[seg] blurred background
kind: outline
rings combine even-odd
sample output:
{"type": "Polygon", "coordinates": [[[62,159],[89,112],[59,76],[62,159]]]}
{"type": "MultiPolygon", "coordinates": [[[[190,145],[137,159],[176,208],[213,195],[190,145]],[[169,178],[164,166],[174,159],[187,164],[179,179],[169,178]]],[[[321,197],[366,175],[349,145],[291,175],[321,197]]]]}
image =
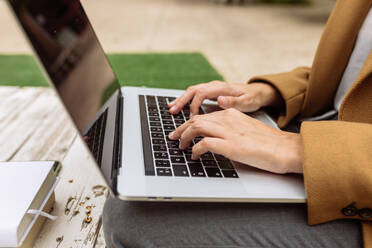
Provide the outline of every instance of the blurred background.
{"type": "MultiPolygon", "coordinates": [[[[202,52],[220,73],[230,82],[244,82],[254,75],[290,70],[297,66],[307,66],[311,65],[317,44],[329,14],[335,1],[331,0],[258,0],[251,1],[213,0],[83,0],[82,2],[104,48],[109,53],[188,52],[202,52]]],[[[0,0],[0,54],[31,54],[30,50],[8,10],[4,0],[0,0]]]]}

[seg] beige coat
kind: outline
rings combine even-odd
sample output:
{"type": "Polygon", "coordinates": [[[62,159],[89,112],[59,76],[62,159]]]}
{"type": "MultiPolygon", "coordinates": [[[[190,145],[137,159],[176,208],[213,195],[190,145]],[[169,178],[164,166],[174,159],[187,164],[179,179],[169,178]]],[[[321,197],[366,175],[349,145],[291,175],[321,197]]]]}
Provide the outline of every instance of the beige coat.
{"type": "MultiPolygon", "coordinates": [[[[372,52],[371,52],[361,71],[345,97],[339,112],[339,121],[303,122],[301,129],[303,148],[303,161],[305,186],[307,195],[308,215],[308,224],[313,225],[338,219],[358,219],[362,223],[364,242],[364,247],[372,247],[372,52]]],[[[372,4],[372,0],[338,0],[330,17],[320,41],[312,68],[302,67],[287,73],[260,76],[251,79],[250,82],[267,82],[274,86],[280,93],[285,103],[285,107],[279,117],[277,122],[280,127],[284,126],[297,116],[308,117],[323,113],[333,107],[333,101],[339,84],[352,52],[360,28],[372,4]]]]}

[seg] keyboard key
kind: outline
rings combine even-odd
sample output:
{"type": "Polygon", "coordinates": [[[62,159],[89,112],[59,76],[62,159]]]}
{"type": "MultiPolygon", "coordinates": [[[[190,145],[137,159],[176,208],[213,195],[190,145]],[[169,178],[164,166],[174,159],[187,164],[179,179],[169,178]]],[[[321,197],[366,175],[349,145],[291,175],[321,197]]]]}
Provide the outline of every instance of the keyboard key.
{"type": "Polygon", "coordinates": [[[186,160],[189,162],[201,162],[201,160],[200,159],[194,160],[191,158],[191,154],[186,154],[185,157],[186,155],[186,160]]]}
{"type": "Polygon", "coordinates": [[[153,150],[156,151],[162,151],[166,152],[167,151],[167,147],[164,145],[153,145],[153,150]]]}
{"type": "Polygon", "coordinates": [[[183,151],[185,154],[191,155],[192,153],[192,148],[190,147],[186,149],[183,151]]]}
{"type": "Polygon", "coordinates": [[[173,115],[173,117],[176,121],[176,119],[180,120],[184,120],[184,118],[182,114],[176,114],[178,115],[173,115]]]}
{"type": "Polygon", "coordinates": [[[177,140],[170,140],[166,142],[170,143],[168,144],[173,144],[177,145],[178,148],[179,144],[179,141],[177,140]]]}
{"type": "Polygon", "coordinates": [[[164,152],[154,152],[154,157],[157,159],[168,159],[168,153],[164,152]]]}
{"type": "Polygon", "coordinates": [[[171,169],[159,168],[155,169],[157,170],[157,175],[160,176],[172,176],[172,172],[171,169]]]}
{"type": "Polygon", "coordinates": [[[163,139],[152,139],[152,143],[155,144],[165,144],[165,140],[163,139]]]}
{"type": "Polygon", "coordinates": [[[173,121],[171,120],[163,120],[163,125],[169,125],[173,126],[173,121]]]}
{"type": "Polygon", "coordinates": [[[208,177],[222,177],[222,175],[219,169],[217,168],[212,168],[209,167],[205,168],[205,169],[207,173],[208,177]]]}
{"type": "Polygon", "coordinates": [[[164,137],[163,133],[151,133],[151,137],[154,138],[164,138],[164,137]]]}
{"type": "Polygon", "coordinates": [[[158,111],[157,107],[151,106],[148,107],[148,112],[158,112],[158,111]]]}
{"type": "Polygon", "coordinates": [[[168,102],[171,102],[175,100],[177,98],[173,97],[167,97],[168,102]]]}
{"type": "Polygon", "coordinates": [[[146,96],[147,103],[148,102],[155,102],[155,96],[146,96]]]}
{"type": "Polygon", "coordinates": [[[149,129],[153,132],[161,132],[162,134],[163,130],[161,127],[152,127],[149,129]]]}
{"type": "Polygon", "coordinates": [[[204,177],[206,176],[202,166],[200,163],[191,163],[189,164],[188,165],[190,170],[191,176],[196,177],[204,177]]]}
{"type": "Polygon", "coordinates": [[[155,112],[149,112],[148,115],[154,117],[158,117],[159,115],[159,113],[155,112]]]}
{"type": "Polygon", "coordinates": [[[168,104],[164,102],[159,102],[158,106],[159,104],[159,107],[168,107],[168,104]]]}
{"type": "Polygon", "coordinates": [[[216,160],[219,161],[228,161],[230,160],[225,157],[221,155],[215,154],[214,155],[216,160]]]}
{"type": "Polygon", "coordinates": [[[172,156],[183,156],[182,150],[176,149],[169,149],[169,154],[172,156]]]}
{"type": "Polygon", "coordinates": [[[171,131],[175,130],[175,127],[173,126],[167,125],[165,125],[163,126],[164,130],[168,130],[171,131]]]}
{"type": "Polygon", "coordinates": [[[172,119],[172,116],[170,115],[161,115],[162,119],[165,120],[165,119],[170,120],[172,119]]]}
{"type": "Polygon", "coordinates": [[[189,177],[189,173],[186,166],[184,165],[173,165],[173,171],[175,176],[189,177]]]}
{"type": "Polygon", "coordinates": [[[159,122],[160,120],[160,118],[158,117],[149,117],[149,120],[152,121],[159,122]]]}
{"type": "Polygon", "coordinates": [[[167,135],[167,136],[173,131],[164,131],[165,135],[167,135]]]}
{"type": "Polygon", "coordinates": [[[177,120],[179,119],[175,120],[176,125],[177,124],[181,124],[181,125],[186,121],[182,120],[177,120]]]}
{"type": "Polygon", "coordinates": [[[171,160],[172,164],[176,164],[179,163],[183,164],[185,163],[185,159],[183,157],[179,157],[171,156],[171,160]]]}
{"type": "Polygon", "coordinates": [[[156,102],[148,102],[147,105],[148,108],[156,108],[156,110],[158,106],[157,106],[156,102]]]}
{"type": "Polygon", "coordinates": [[[168,148],[171,149],[178,149],[179,147],[180,146],[176,143],[169,143],[168,141],[167,145],[168,143],[168,148]]]}
{"type": "Polygon", "coordinates": [[[217,167],[217,165],[216,161],[212,160],[202,160],[204,166],[207,167],[217,167]]]}
{"type": "Polygon", "coordinates": [[[157,97],[158,102],[166,102],[167,101],[166,97],[160,96],[157,97]]]}
{"type": "Polygon", "coordinates": [[[229,178],[238,178],[238,176],[235,170],[222,170],[222,172],[224,176],[224,177],[229,178]]]}
{"type": "Polygon", "coordinates": [[[221,169],[234,169],[234,168],[231,162],[226,160],[224,161],[218,161],[218,164],[221,169]]]}
{"type": "Polygon", "coordinates": [[[165,109],[167,110],[161,110],[160,113],[162,115],[171,115],[169,112],[169,108],[165,109]]]}
{"type": "Polygon", "coordinates": [[[169,109],[166,105],[166,108],[165,106],[163,107],[159,107],[160,111],[167,111],[165,112],[169,111],[169,109]]]}
{"type": "Polygon", "coordinates": [[[201,159],[206,160],[214,160],[214,158],[212,154],[213,153],[206,153],[201,155],[201,159]]]}
{"type": "Polygon", "coordinates": [[[156,167],[170,167],[170,163],[169,160],[155,160],[156,167]]]}
{"type": "Polygon", "coordinates": [[[155,126],[160,127],[161,125],[161,123],[159,122],[150,122],[150,127],[154,127],[155,126]]]}

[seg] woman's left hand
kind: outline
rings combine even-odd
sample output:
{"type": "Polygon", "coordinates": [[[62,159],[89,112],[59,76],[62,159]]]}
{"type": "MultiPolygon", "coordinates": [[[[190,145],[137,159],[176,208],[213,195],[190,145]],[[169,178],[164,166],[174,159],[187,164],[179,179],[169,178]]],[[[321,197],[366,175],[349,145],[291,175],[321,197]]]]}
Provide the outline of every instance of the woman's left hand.
{"type": "Polygon", "coordinates": [[[222,155],[234,161],[237,161],[261,169],[275,173],[302,173],[302,152],[301,138],[299,134],[291,133],[275,129],[235,109],[224,110],[202,115],[196,115],[169,135],[169,138],[175,140],[180,139],[180,149],[186,149],[194,138],[198,136],[205,137],[199,142],[192,147],[192,158],[197,159],[203,154],[209,151],[218,154],[222,155]]]}

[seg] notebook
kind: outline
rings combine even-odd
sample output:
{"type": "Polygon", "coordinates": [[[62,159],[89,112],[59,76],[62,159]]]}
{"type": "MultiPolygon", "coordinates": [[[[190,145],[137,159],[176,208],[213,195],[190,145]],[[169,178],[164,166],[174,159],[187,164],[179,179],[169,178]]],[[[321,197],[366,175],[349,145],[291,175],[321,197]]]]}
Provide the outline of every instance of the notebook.
{"type": "Polygon", "coordinates": [[[50,210],[53,204],[54,198],[53,192],[58,182],[58,178],[55,172],[59,170],[59,163],[54,161],[48,161],[38,162],[34,162],[0,162],[0,247],[26,247],[22,245],[27,243],[27,247],[32,245],[34,238],[29,238],[30,235],[36,236],[36,229],[40,230],[42,224],[41,219],[45,219],[44,216],[53,219],[55,218],[42,210],[50,210]]]}

